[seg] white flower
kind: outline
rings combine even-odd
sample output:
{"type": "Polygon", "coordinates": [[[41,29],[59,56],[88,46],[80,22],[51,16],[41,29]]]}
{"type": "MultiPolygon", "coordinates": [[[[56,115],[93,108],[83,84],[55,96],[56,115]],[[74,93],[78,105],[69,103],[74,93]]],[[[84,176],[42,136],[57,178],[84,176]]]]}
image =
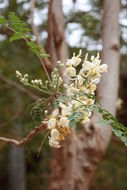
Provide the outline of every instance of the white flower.
{"type": "Polygon", "coordinates": [[[91,57],[91,61],[94,61],[95,58],[93,54],[91,57]]]}
{"type": "Polygon", "coordinates": [[[89,122],[91,120],[89,118],[91,115],[92,114],[90,110],[89,112],[84,112],[84,118],[82,122],[83,123],[89,122]]]}
{"type": "Polygon", "coordinates": [[[107,64],[102,64],[101,66],[100,64],[100,69],[101,73],[106,72],[107,72],[107,68],[108,68],[107,64]]]}
{"type": "Polygon", "coordinates": [[[68,67],[72,67],[74,62],[73,63],[73,59],[68,59],[66,63],[67,68],[68,67]]]}
{"type": "Polygon", "coordinates": [[[92,95],[93,93],[96,89],[96,85],[91,83],[89,86],[89,89],[91,93],[92,95]]]}
{"type": "Polygon", "coordinates": [[[62,108],[61,111],[61,115],[64,116],[70,111],[70,110],[69,106],[65,106],[62,102],[61,104],[60,102],[59,107],[62,108]]]}
{"type": "Polygon", "coordinates": [[[59,128],[60,126],[63,127],[68,127],[69,125],[69,121],[67,117],[61,117],[59,122],[58,123],[59,128]]]}
{"type": "Polygon", "coordinates": [[[92,68],[93,66],[92,62],[88,61],[84,61],[83,65],[82,63],[82,67],[84,70],[88,70],[92,68]]]}
{"type": "Polygon", "coordinates": [[[73,96],[74,94],[79,92],[80,90],[78,88],[71,86],[67,89],[67,93],[69,96],[73,96]]]}
{"type": "Polygon", "coordinates": [[[91,82],[97,85],[100,81],[100,78],[94,78],[96,79],[92,79],[91,82]]]}
{"type": "Polygon", "coordinates": [[[79,65],[81,61],[81,58],[77,57],[74,57],[72,58],[73,62],[73,66],[75,67],[79,65]]]}
{"type": "Polygon", "coordinates": [[[39,81],[36,79],[34,80],[34,84],[38,84],[39,81]]]}
{"type": "Polygon", "coordinates": [[[51,132],[51,139],[58,140],[59,138],[59,131],[56,129],[52,129],[51,132]]]}
{"type": "Polygon", "coordinates": [[[95,59],[93,62],[95,67],[100,66],[101,60],[100,60],[96,58],[95,59]]]}
{"type": "Polygon", "coordinates": [[[16,71],[16,77],[18,78],[22,77],[22,74],[18,71],[16,71]]]}
{"type": "Polygon", "coordinates": [[[53,139],[49,138],[49,144],[51,147],[60,148],[61,147],[58,141],[54,141],[53,139]]]}
{"type": "Polygon", "coordinates": [[[59,111],[60,110],[56,109],[52,112],[52,116],[56,117],[59,113],[59,111]]]}
{"type": "Polygon", "coordinates": [[[55,128],[56,124],[56,119],[54,118],[50,118],[48,121],[48,129],[52,129],[55,128]]]}
{"type": "MultiPolygon", "coordinates": [[[[28,78],[28,74],[26,74],[25,73],[24,78],[28,78]]],[[[20,74],[21,74],[21,73],[20,72],[20,74]]]]}
{"type": "Polygon", "coordinates": [[[42,85],[42,80],[40,78],[38,81],[39,86],[40,85],[42,85]]]}
{"type": "Polygon", "coordinates": [[[83,85],[84,79],[81,75],[77,75],[78,82],[81,87],[82,83],[83,85]]]}
{"type": "Polygon", "coordinates": [[[81,58],[80,57],[82,53],[82,50],[80,50],[78,55],[76,56],[75,57],[75,53],[74,53],[72,58],[67,60],[66,65],[67,67],[71,67],[74,66],[75,67],[79,65],[81,61],[81,58]]]}
{"type": "Polygon", "coordinates": [[[59,138],[59,131],[56,129],[52,129],[51,132],[51,137],[49,137],[49,145],[56,148],[60,148],[59,141],[58,142],[59,138]]]}
{"type": "Polygon", "coordinates": [[[67,76],[71,77],[76,76],[76,69],[73,67],[68,67],[65,71],[64,76],[67,76]]]}
{"type": "Polygon", "coordinates": [[[68,85],[66,84],[63,85],[65,86],[63,87],[68,88],[68,85]]]}
{"type": "Polygon", "coordinates": [[[82,86],[81,85],[80,90],[87,94],[88,93],[90,93],[89,89],[84,86],[82,86]]]}

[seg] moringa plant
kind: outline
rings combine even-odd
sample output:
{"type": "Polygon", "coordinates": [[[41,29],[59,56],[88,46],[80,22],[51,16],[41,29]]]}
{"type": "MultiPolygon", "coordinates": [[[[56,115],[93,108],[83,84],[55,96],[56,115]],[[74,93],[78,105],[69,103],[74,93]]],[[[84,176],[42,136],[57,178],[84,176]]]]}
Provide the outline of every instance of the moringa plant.
{"type": "Polygon", "coordinates": [[[78,121],[84,125],[84,124],[90,121],[92,114],[94,113],[101,118],[101,122],[106,126],[104,127],[110,126],[117,137],[119,137],[127,146],[127,128],[122,124],[118,122],[116,118],[112,114],[107,111],[103,109],[96,96],[95,93],[97,86],[101,79],[102,74],[107,71],[108,68],[106,64],[101,64],[101,60],[98,53],[96,57],[92,56],[89,60],[87,53],[84,60],[82,60],[82,51],[80,50],[78,55],[73,54],[72,59],[67,59],[66,64],[66,69],[63,68],[64,64],[60,61],[57,62],[57,67],[52,70],[50,77],[47,70],[43,63],[42,58],[49,56],[43,52],[43,50],[33,41],[33,37],[30,33],[30,31],[27,27],[26,23],[22,22],[14,13],[10,13],[9,16],[9,20],[8,20],[1,16],[0,19],[0,24],[9,29],[14,33],[9,40],[12,41],[21,39],[25,40],[26,44],[39,59],[42,65],[47,76],[47,80],[43,83],[41,79],[30,80],[28,74],[22,74],[18,71],[16,71],[16,75],[22,84],[29,88],[29,87],[40,93],[42,97],[32,104],[32,112],[33,118],[40,122],[40,126],[35,127],[23,140],[19,141],[3,137],[0,137],[0,141],[1,140],[15,144],[18,146],[22,145],[32,140],[32,138],[38,134],[43,130],[47,130],[47,133],[42,143],[48,137],[50,146],[57,148],[61,148],[61,143],[65,138],[67,136],[71,134],[71,128],[77,126],[75,125],[78,121]],[[64,77],[62,78],[60,74],[64,69],[63,75],[64,77]],[[45,108],[48,103],[48,109],[45,108]],[[44,94],[48,95],[45,98],[44,94]],[[62,79],[64,78],[67,80],[62,79]]]}

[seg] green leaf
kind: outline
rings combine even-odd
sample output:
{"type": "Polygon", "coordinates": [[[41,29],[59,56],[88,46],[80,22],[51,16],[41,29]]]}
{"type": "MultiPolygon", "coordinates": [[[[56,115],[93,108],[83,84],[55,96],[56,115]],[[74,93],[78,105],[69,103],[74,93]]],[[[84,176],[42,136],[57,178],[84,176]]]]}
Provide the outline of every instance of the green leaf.
{"type": "Polygon", "coordinates": [[[0,16],[0,24],[5,26],[8,25],[8,20],[6,19],[2,16],[0,16]]]}
{"type": "Polygon", "coordinates": [[[17,40],[18,40],[22,39],[22,35],[18,33],[14,33],[13,36],[10,37],[10,42],[17,40]]]}
{"type": "Polygon", "coordinates": [[[12,13],[9,13],[9,16],[12,28],[16,31],[23,35],[30,31],[30,29],[28,28],[26,23],[22,21],[16,16],[14,12],[10,12],[12,13]]]}
{"type": "Polygon", "coordinates": [[[114,134],[118,137],[121,138],[122,136],[122,132],[118,130],[113,130],[114,134]]]}
{"type": "Polygon", "coordinates": [[[27,42],[28,47],[30,48],[33,53],[41,57],[41,58],[46,57],[48,57],[48,54],[43,53],[43,52],[40,46],[34,42],[32,41],[28,41],[30,42],[27,42]]]}

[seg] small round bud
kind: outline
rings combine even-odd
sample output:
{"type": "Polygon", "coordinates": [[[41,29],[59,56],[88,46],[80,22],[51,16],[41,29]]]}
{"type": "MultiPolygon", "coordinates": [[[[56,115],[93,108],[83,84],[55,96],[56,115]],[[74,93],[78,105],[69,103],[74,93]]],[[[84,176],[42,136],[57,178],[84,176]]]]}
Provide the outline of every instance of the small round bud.
{"type": "Polygon", "coordinates": [[[28,74],[26,74],[25,73],[24,78],[27,78],[28,76],[28,74]]]}
{"type": "Polygon", "coordinates": [[[22,77],[22,74],[18,71],[16,71],[16,76],[17,78],[22,77]]]}

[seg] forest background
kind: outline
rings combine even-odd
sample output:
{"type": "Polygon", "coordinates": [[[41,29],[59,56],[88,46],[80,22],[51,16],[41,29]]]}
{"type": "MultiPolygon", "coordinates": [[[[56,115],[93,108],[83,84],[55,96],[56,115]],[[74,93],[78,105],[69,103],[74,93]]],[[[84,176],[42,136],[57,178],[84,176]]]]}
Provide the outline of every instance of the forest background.
{"type": "MultiPolygon", "coordinates": [[[[33,55],[22,40],[11,43],[8,40],[11,34],[10,31],[0,28],[0,136],[7,136],[21,138],[26,135],[29,131],[33,129],[36,123],[32,119],[29,105],[33,103],[33,99],[36,99],[35,93],[25,89],[17,82],[14,71],[19,70],[24,73],[29,73],[32,78],[39,78],[46,79],[44,72],[36,57],[33,55]]],[[[4,143],[0,143],[0,189],[3,190],[29,190],[43,190],[47,189],[49,185],[54,178],[51,177],[51,171],[53,167],[53,162],[56,152],[48,146],[48,142],[45,142],[39,157],[37,157],[38,148],[44,136],[43,132],[31,142],[25,146],[20,148],[10,145],[4,143]]],[[[90,56],[102,51],[102,31],[104,8],[104,0],[89,0],[85,1],[81,0],[62,0],[63,5],[62,8],[58,11],[58,6],[54,7],[54,11],[59,12],[63,9],[64,19],[64,25],[65,31],[61,31],[61,34],[66,41],[68,48],[69,56],[72,56],[72,52],[78,53],[80,49],[83,49],[83,56],[88,52],[90,56]]],[[[52,39],[51,35],[52,31],[51,22],[53,17],[49,8],[50,1],[42,1],[38,0],[34,2],[29,0],[0,0],[0,15],[8,17],[9,12],[13,12],[23,20],[28,23],[28,25],[39,40],[39,42],[51,56],[51,62],[53,63],[56,57],[60,59],[60,55],[54,56],[53,48],[51,48],[52,39]]],[[[105,155],[99,164],[95,173],[93,181],[91,185],[91,190],[98,190],[102,189],[107,190],[127,190],[127,164],[126,160],[127,156],[127,149],[114,135],[105,155]]],[[[119,97],[117,103],[117,118],[127,127],[127,91],[126,87],[127,77],[127,0],[121,0],[119,17],[120,33],[120,68],[119,97]]],[[[59,51],[59,44],[56,39],[56,51],[59,51]]],[[[111,39],[115,33],[112,33],[111,39]]]]}

